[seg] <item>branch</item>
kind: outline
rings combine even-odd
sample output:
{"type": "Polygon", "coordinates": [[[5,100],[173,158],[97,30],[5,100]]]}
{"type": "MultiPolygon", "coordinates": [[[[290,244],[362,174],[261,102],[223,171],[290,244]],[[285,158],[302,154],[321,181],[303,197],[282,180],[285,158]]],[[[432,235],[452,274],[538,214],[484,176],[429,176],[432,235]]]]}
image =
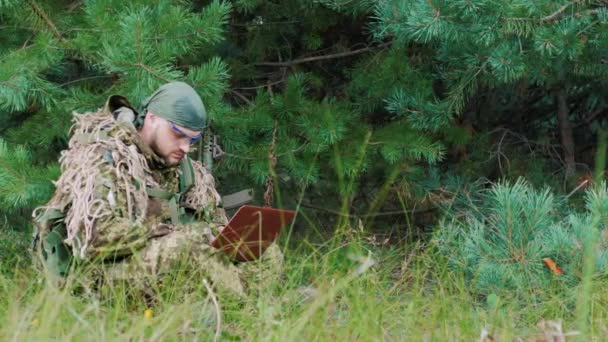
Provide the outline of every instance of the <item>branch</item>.
{"type": "Polygon", "coordinates": [[[153,37],[145,38],[145,40],[166,40],[179,39],[192,37],[198,35],[203,35],[205,34],[204,30],[200,29],[202,30],[196,30],[193,32],[185,34],[172,36],[157,36],[153,37]]]}
{"type": "Polygon", "coordinates": [[[69,81],[58,85],[58,87],[64,87],[70,84],[95,79],[106,78],[110,78],[113,76],[109,75],[100,75],[96,76],[86,77],[69,81]]]}
{"type": "MultiPolygon", "coordinates": [[[[268,155],[269,167],[269,175],[266,180],[266,189],[263,196],[264,200],[264,206],[269,207],[272,205],[274,196],[274,178],[276,178],[276,173],[277,157],[275,152],[276,146],[276,139],[278,128],[277,122],[275,120],[272,138],[272,142],[269,151],[268,155]]],[[[271,89],[269,85],[269,92],[271,89]]]]}
{"type": "Polygon", "coordinates": [[[426,213],[434,211],[438,209],[437,207],[432,207],[424,209],[401,210],[382,212],[370,214],[359,215],[346,213],[324,207],[320,207],[305,203],[301,203],[300,206],[302,207],[324,212],[332,214],[343,217],[356,218],[376,217],[385,216],[401,216],[407,213],[413,214],[417,214],[426,213]]]}
{"type": "MultiPolygon", "coordinates": [[[[224,155],[234,158],[238,159],[249,160],[261,160],[268,159],[268,157],[267,156],[263,157],[251,157],[233,154],[231,153],[225,152],[224,155]]],[[[281,157],[286,155],[289,154],[297,153],[298,152],[304,148],[309,145],[307,140],[304,143],[297,148],[282,153],[276,154],[276,157],[281,157]]]]}
{"type": "Polygon", "coordinates": [[[57,28],[43,9],[34,1],[30,1],[29,3],[32,10],[35,14],[43,20],[57,40],[62,41],[60,42],[65,42],[65,41],[61,34],[58,30],[57,28]]]}
{"type": "MultiPolygon", "coordinates": [[[[607,8],[603,7],[602,8],[598,8],[582,12],[578,12],[574,14],[572,16],[579,17],[584,15],[589,16],[598,14],[602,10],[607,8]]],[[[545,18],[541,19],[541,22],[552,22],[560,20],[565,17],[561,15],[559,15],[556,17],[545,20],[545,18]]]]}
{"type": "Polygon", "coordinates": [[[232,89],[245,90],[255,90],[263,88],[265,88],[269,85],[274,85],[282,83],[286,81],[283,77],[282,79],[279,80],[268,84],[258,85],[260,86],[244,87],[234,88],[232,89]]]}
{"type": "Polygon", "coordinates": [[[252,27],[268,25],[277,25],[294,24],[298,24],[302,22],[301,20],[292,20],[290,21],[282,21],[268,22],[264,22],[242,23],[231,23],[228,25],[235,27],[252,27]]]}
{"type": "Polygon", "coordinates": [[[599,13],[602,10],[608,9],[606,7],[602,7],[574,13],[570,16],[565,16],[564,13],[568,7],[575,3],[577,3],[580,1],[574,1],[573,3],[565,5],[561,7],[555,12],[549,15],[539,19],[529,18],[521,18],[523,17],[516,18],[508,18],[502,19],[508,21],[537,21],[542,24],[555,22],[571,16],[576,17],[595,15],[599,13]]]}
{"type": "Polygon", "coordinates": [[[141,63],[130,64],[133,66],[138,67],[143,69],[157,78],[166,82],[170,82],[171,80],[168,79],[157,73],[150,67],[145,64],[141,63]]]}
{"type": "Polygon", "coordinates": [[[251,100],[250,100],[242,94],[236,90],[232,89],[230,89],[230,92],[236,96],[240,99],[244,101],[247,105],[252,105],[252,104],[251,100]]]}
{"type": "Polygon", "coordinates": [[[573,2],[566,4],[561,7],[555,12],[550,15],[544,17],[539,21],[544,22],[549,22],[554,21],[559,19],[565,11],[568,8],[578,2],[579,1],[573,1],[573,2]]]}
{"type": "Polygon", "coordinates": [[[69,5],[67,11],[70,12],[71,12],[75,10],[79,7],[83,5],[83,1],[82,0],[78,0],[73,3],[69,5]]]}
{"type": "Polygon", "coordinates": [[[588,116],[582,119],[584,120],[573,127],[576,128],[577,128],[581,126],[590,124],[593,121],[599,116],[602,114],[604,114],[606,112],[606,108],[600,108],[593,112],[588,115],[588,116]]]}
{"type": "Polygon", "coordinates": [[[25,183],[26,181],[25,177],[20,173],[15,170],[9,165],[1,159],[0,160],[0,166],[9,173],[16,178],[20,180],[25,183]]]}
{"type": "Polygon", "coordinates": [[[393,42],[389,42],[383,43],[373,47],[368,47],[346,52],[332,54],[312,57],[296,59],[291,61],[283,62],[269,62],[255,63],[256,66],[262,66],[285,67],[289,67],[297,64],[301,64],[316,61],[323,60],[332,59],[350,56],[359,54],[367,52],[373,50],[377,48],[383,48],[391,45],[393,42]]]}

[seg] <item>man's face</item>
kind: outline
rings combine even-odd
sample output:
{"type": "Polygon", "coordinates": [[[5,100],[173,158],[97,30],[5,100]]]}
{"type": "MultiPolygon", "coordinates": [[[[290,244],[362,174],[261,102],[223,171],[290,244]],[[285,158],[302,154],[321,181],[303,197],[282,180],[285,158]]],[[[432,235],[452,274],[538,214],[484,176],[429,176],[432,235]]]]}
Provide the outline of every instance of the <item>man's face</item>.
{"type": "Polygon", "coordinates": [[[168,166],[172,166],[177,165],[180,161],[190,150],[193,144],[200,140],[201,135],[200,132],[191,130],[174,124],[163,118],[155,116],[155,124],[151,139],[149,144],[153,151],[159,156],[163,158],[168,166]]]}

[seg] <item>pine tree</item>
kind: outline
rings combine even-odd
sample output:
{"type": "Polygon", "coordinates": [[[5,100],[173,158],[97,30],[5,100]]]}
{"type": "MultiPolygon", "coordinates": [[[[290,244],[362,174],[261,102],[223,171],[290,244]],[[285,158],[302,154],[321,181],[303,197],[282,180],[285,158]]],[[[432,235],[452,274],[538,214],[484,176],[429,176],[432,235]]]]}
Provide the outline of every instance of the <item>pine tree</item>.
{"type": "Polygon", "coordinates": [[[585,194],[585,209],[579,212],[569,210],[562,199],[553,195],[549,189],[537,190],[521,179],[513,183],[508,182],[496,184],[485,193],[477,195],[463,207],[451,210],[442,229],[437,232],[434,242],[438,249],[448,260],[453,271],[466,276],[474,293],[481,295],[498,294],[520,295],[527,298],[526,294],[533,294],[540,301],[560,290],[564,290],[577,284],[582,278],[586,246],[594,241],[595,268],[597,277],[608,273],[608,242],[606,234],[608,190],[605,181],[585,194]],[[554,261],[559,270],[552,270],[544,264],[547,260],[554,261]]]}
{"type": "MultiPolygon", "coordinates": [[[[81,112],[98,108],[109,94],[123,94],[136,105],[160,85],[171,80],[186,80],[200,93],[211,115],[211,131],[218,134],[226,154],[215,166],[214,170],[225,192],[255,185],[261,202],[296,201],[299,190],[309,189],[307,202],[314,202],[331,194],[340,194],[326,207],[334,207],[360,201],[359,211],[381,206],[383,194],[379,189],[407,179],[419,163],[435,163],[443,158],[444,150],[436,135],[439,123],[422,123],[427,119],[410,120],[400,115],[394,100],[407,93],[419,94],[431,103],[423,110],[437,110],[431,82],[423,81],[431,73],[402,64],[398,53],[385,50],[391,42],[376,43],[362,32],[372,8],[371,1],[358,1],[347,4],[331,1],[314,2],[297,0],[275,3],[258,1],[210,2],[205,5],[163,1],[153,4],[141,1],[127,3],[109,0],[98,0],[75,4],[38,1],[2,3],[1,25],[8,28],[0,34],[2,43],[0,70],[0,116],[4,119],[0,130],[4,138],[6,161],[17,151],[29,151],[30,164],[17,166],[33,170],[25,175],[41,175],[49,167],[56,172],[56,157],[67,142],[72,110],[81,112]],[[370,68],[382,78],[368,77],[370,68]],[[311,64],[305,57],[312,55],[311,64]]],[[[49,190],[13,185],[0,195],[0,202],[6,207],[30,208],[42,201],[49,190]],[[25,203],[8,194],[20,189],[29,193],[22,193],[19,198],[32,199],[25,203]]],[[[26,184],[41,177],[27,176],[21,180],[26,184]]],[[[11,175],[9,167],[3,166],[4,174],[11,175]]],[[[48,188],[53,174],[47,172],[48,188]]],[[[14,182],[6,176],[6,184],[14,182]]]]}
{"type": "MultiPolygon", "coordinates": [[[[499,2],[488,0],[472,1],[402,0],[398,1],[380,1],[375,8],[376,23],[375,34],[379,37],[393,37],[399,46],[429,46],[433,49],[426,55],[437,63],[436,74],[446,86],[438,116],[460,115],[467,110],[470,99],[487,96],[490,92],[505,93],[517,88],[523,97],[516,99],[524,104],[526,96],[537,99],[530,106],[550,106],[555,118],[553,129],[557,131],[562,149],[566,175],[573,175],[576,164],[576,146],[572,120],[581,119],[595,120],[594,113],[607,107],[602,95],[605,91],[608,70],[603,60],[608,41],[607,29],[608,9],[603,1],[519,1],[499,2]]],[[[414,110],[424,106],[417,106],[407,97],[395,98],[398,107],[414,110]]],[[[519,120],[533,121],[538,112],[529,114],[533,118],[523,118],[515,114],[519,120]]],[[[511,110],[522,109],[514,105],[511,110]]],[[[487,104],[496,108],[495,103],[487,104]]]]}
{"type": "Polygon", "coordinates": [[[236,181],[250,170],[249,179],[266,186],[270,177],[283,185],[283,193],[292,194],[306,188],[305,203],[314,206],[321,200],[326,209],[340,210],[345,204],[356,215],[378,210],[384,201],[382,187],[392,189],[393,184],[410,184],[416,178],[412,174],[425,171],[417,167],[442,161],[445,150],[437,136],[440,124],[424,123],[427,119],[409,120],[393,109],[392,99],[396,94],[417,93],[433,106],[435,102],[430,72],[416,68],[402,58],[403,49],[390,50],[391,41],[377,42],[365,31],[373,5],[371,1],[354,1],[347,4],[333,1],[285,1],[278,3],[254,1],[240,1],[235,4],[236,12],[231,49],[227,59],[233,71],[233,98],[236,103],[250,105],[230,115],[234,120],[218,122],[223,144],[232,152],[219,164],[222,170],[231,174],[236,181]],[[255,131],[248,130],[247,119],[258,123],[255,131]],[[329,202],[327,194],[337,194],[329,202]]]}

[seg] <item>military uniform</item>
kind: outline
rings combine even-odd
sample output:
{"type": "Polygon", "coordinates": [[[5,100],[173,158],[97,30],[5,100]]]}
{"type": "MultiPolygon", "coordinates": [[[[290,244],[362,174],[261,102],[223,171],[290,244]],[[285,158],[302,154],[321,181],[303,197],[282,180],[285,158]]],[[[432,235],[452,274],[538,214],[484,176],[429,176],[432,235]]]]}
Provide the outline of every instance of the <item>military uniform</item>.
{"type": "MultiPolygon", "coordinates": [[[[265,268],[265,274],[276,274],[282,263],[282,256],[276,246],[272,247],[262,261],[241,267],[236,266],[220,251],[209,246],[211,235],[217,235],[228,221],[212,176],[199,162],[184,158],[178,166],[170,167],[145,144],[132,124],[115,119],[112,114],[113,108],[108,104],[96,113],[76,114],[74,127],[68,150],[63,151],[60,160],[63,175],[55,182],[55,194],[47,205],[36,209],[34,215],[41,241],[43,255],[50,267],[57,267],[50,257],[62,246],[82,265],[100,265],[105,280],[137,280],[142,286],[169,273],[184,262],[195,272],[211,281],[216,287],[238,295],[244,295],[243,279],[265,268]]],[[[58,265],[60,272],[67,272],[64,266],[58,265]]]]}

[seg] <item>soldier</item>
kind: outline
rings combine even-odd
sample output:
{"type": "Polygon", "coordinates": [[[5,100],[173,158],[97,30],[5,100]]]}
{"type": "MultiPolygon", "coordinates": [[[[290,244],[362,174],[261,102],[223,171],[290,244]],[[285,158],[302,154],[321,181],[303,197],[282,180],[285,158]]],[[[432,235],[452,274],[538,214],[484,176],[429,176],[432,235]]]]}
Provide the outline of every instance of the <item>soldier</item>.
{"type": "MultiPolygon", "coordinates": [[[[75,123],[68,150],[62,152],[60,160],[63,175],[57,180],[55,194],[47,205],[36,209],[34,215],[42,257],[49,273],[65,278],[71,265],[100,265],[105,280],[123,279],[131,281],[137,279],[144,287],[168,273],[186,259],[192,270],[207,278],[218,288],[241,296],[244,292],[242,278],[244,270],[253,266],[237,267],[220,252],[209,246],[211,237],[219,232],[228,221],[212,176],[198,161],[190,160],[187,153],[201,138],[207,120],[205,108],[200,98],[190,86],[181,82],[172,82],[161,86],[137,111],[121,96],[111,96],[104,108],[94,113],[75,115],[75,123]]],[[[265,257],[267,265],[276,271],[283,259],[277,248],[273,248],[265,257]]]]}

